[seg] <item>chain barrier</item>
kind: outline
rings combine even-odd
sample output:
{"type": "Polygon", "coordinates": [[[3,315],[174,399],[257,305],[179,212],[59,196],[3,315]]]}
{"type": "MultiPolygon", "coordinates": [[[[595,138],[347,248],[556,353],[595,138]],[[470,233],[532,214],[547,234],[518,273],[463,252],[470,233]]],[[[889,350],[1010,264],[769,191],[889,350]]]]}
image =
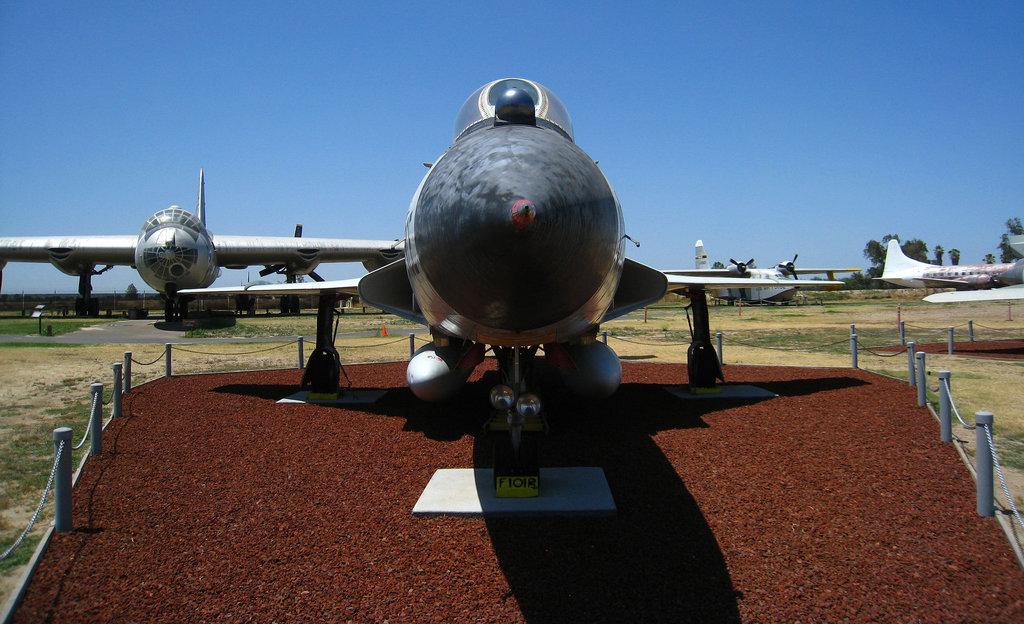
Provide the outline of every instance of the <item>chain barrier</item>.
{"type": "Polygon", "coordinates": [[[951,409],[961,424],[965,429],[972,430],[976,429],[976,427],[965,422],[959,413],[959,412],[954,401],[950,386],[948,380],[940,379],[940,384],[945,384],[946,390],[946,394],[950,402],[951,409]]]}
{"type": "MultiPolygon", "coordinates": [[[[918,326],[906,323],[904,323],[904,328],[912,328],[927,331],[944,332],[948,331],[948,326],[938,329],[926,327],[918,326]]],[[[969,326],[969,322],[964,322],[958,325],[951,325],[955,328],[961,327],[965,327],[969,326]]],[[[979,327],[979,325],[975,324],[974,327],[979,327]]]]}
{"type": "Polygon", "coordinates": [[[27,527],[18,538],[4,553],[0,554],[0,561],[6,560],[23,542],[25,538],[34,526],[44,506],[55,477],[60,457],[64,447],[65,441],[61,440],[56,451],[53,465],[45,488],[41,500],[34,513],[27,527]]]}
{"type": "Polygon", "coordinates": [[[1008,488],[996,453],[991,426],[984,426],[985,431],[988,441],[990,451],[992,458],[1000,483],[1013,515],[1020,527],[1024,530],[1024,521],[1018,511],[1008,488]]]}
{"type": "Polygon", "coordinates": [[[297,340],[294,341],[271,347],[242,352],[220,353],[203,351],[191,349],[178,345],[174,346],[174,350],[195,354],[214,356],[225,356],[246,355],[269,352],[297,344],[297,340]]]}
{"type": "Polygon", "coordinates": [[[620,341],[643,346],[687,346],[688,343],[657,342],[647,342],[632,340],[609,334],[607,338],[618,340],[620,341]]]}
{"type": "Polygon", "coordinates": [[[1011,328],[995,328],[989,327],[975,323],[974,326],[976,328],[982,328],[991,331],[1003,333],[1015,333],[1019,332],[1019,329],[1011,328]]]}
{"type": "Polygon", "coordinates": [[[131,362],[132,362],[141,366],[148,366],[153,365],[162,360],[167,356],[163,351],[157,358],[150,362],[142,362],[134,358],[134,356],[130,358],[131,362]]]}
{"type": "Polygon", "coordinates": [[[363,345],[345,345],[345,349],[373,348],[387,346],[401,342],[407,342],[409,338],[405,337],[403,338],[399,338],[395,340],[384,343],[363,345]]]}
{"type": "Polygon", "coordinates": [[[740,341],[731,338],[729,344],[736,344],[752,348],[757,348],[782,351],[810,351],[822,349],[833,346],[849,343],[849,338],[845,338],[834,342],[816,346],[775,347],[751,344],[740,341]]]}
{"type": "Polygon", "coordinates": [[[879,353],[874,350],[877,349],[886,348],[876,346],[872,347],[862,346],[857,347],[858,352],[863,351],[873,356],[886,358],[901,355],[907,352],[908,348],[904,347],[897,351],[891,352],[885,352],[879,353]]]}
{"type": "Polygon", "coordinates": [[[97,408],[96,400],[99,394],[94,395],[94,396],[89,415],[89,419],[82,440],[76,445],[71,446],[73,450],[79,450],[84,444],[89,437],[92,431],[92,412],[97,408]]]}

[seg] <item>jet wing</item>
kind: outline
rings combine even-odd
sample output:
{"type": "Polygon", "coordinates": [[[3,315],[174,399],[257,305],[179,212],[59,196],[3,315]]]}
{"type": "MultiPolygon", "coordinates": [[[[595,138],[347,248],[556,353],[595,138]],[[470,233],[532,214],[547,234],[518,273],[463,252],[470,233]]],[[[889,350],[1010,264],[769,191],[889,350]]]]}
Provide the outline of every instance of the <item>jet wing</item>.
{"type": "Polygon", "coordinates": [[[229,268],[242,268],[254,265],[264,265],[285,264],[293,266],[313,266],[322,262],[343,262],[358,261],[375,263],[382,266],[402,256],[403,242],[399,240],[373,240],[317,238],[219,235],[211,235],[216,254],[218,265],[229,268]]]}
{"type": "Polygon", "coordinates": [[[358,294],[358,288],[359,278],[352,279],[315,282],[272,284],[264,284],[248,286],[228,287],[218,287],[180,290],[178,294],[191,295],[239,295],[246,294],[253,295],[257,294],[270,295],[316,295],[324,293],[339,293],[353,296],[358,294]]]}
{"type": "Polygon", "coordinates": [[[51,262],[58,266],[86,263],[97,265],[133,265],[135,247],[138,239],[138,235],[89,235],[85,236],[44,236],[0,238],[0,263],[8,261],[23,262],[51,262]]]}
{"type": "Polygon", "coordinates": [[[956,302],[997,301],[1020,299],[1024,299],[1024,285],[1015,285],[1006,287],[982,290],[960,291],[937,293],[925,297],[924,301],[933,303],[956,302]]]}

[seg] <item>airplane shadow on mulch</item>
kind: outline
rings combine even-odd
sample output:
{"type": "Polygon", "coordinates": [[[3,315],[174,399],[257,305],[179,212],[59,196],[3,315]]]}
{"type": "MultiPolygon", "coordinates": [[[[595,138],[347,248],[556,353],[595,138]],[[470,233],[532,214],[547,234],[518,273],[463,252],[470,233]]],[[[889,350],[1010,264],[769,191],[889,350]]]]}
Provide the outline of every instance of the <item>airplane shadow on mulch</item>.
{"type": "Polygon", "coordinates": [[[844,376],[822,378],[786,380],[782,381],[759,382],[752,384],[775,393],[780,396],[802,396],[814,394],[818,392],[842,389],[859,386],[868,385],[867,381],[844,376]]]}
{"type": "MultiPolygon", "coordinates": [[[[547,392],[550,432],[540,440],[540,466],[600,466],[604,471],[617,506],[615,517],[584,517],[490,518],[486,521],[491,540],[510,588],[527,622],[664,621],[740,622],[737,601],[741,597],[734,587],[717,540],[685,482],[651,436],[659,430],[709,427],[702,417],[712,406],[684,404],[657,384],[624,384],[609,400],[583,401],[566,390],[547,392]]],[[[477,436],[473,457],[477,467],[491,467],[494,442],[505,443],[504,436],[477,436]]]]}

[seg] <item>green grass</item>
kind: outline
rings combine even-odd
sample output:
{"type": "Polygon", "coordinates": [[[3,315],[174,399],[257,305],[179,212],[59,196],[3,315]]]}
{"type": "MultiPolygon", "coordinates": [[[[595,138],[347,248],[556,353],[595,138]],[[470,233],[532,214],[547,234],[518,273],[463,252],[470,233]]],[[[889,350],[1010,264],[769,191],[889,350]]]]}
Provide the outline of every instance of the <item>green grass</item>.
{"type": "MultiPolygon", "coordinates": [[[[48,326],[52,327],[53,335],[58,336],[73,332],[82,328],[118,319],[101,320],[97,319],[43,317],[42,326],[44,335],[48,326]]],[[[40,335],[39,329],[40,325],[38,318],[0,318],[0,335],[40,335]]]]}
{"type": "MultiPolygon", "coordinates": [[[[37,545],[41,539],[42,535],[28,535],[21,544],[6,560],[0,561],[0,574],[6,574],[22,565],[26,564],[30,560],[37,545]]],[[[25,528],[21,527],[16,533],[9,537],[0,538],[0,553],[5,552],[17,539],[25,528]]]]}

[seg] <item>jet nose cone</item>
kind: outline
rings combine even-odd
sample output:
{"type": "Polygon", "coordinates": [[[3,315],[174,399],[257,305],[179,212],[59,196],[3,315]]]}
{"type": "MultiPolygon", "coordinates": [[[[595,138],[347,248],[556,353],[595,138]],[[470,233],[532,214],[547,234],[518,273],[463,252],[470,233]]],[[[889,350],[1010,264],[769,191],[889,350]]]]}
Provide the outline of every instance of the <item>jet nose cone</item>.
{"type": "Polygon", "coordinates": [[[460,315],[486,327],[518,331],[548,326],[576,312],[602,290],[609,290],[609,276],[621,259],[621,211],[610,187],[594,163],[583,151],[554,131],[529,126],[513,125],[491,128],[460,140],[433,168],[421,188],[409,230],[419,262],[432,290],[460,315]]]}
{"type": "Polygon", "coordinates": [[[515,202],[510,212],[510,217],[512,225],[516,230],[523,230],[532,223],[536,217],[536,208],[534,204],[528,200],[524,199],[515,202]]]}

